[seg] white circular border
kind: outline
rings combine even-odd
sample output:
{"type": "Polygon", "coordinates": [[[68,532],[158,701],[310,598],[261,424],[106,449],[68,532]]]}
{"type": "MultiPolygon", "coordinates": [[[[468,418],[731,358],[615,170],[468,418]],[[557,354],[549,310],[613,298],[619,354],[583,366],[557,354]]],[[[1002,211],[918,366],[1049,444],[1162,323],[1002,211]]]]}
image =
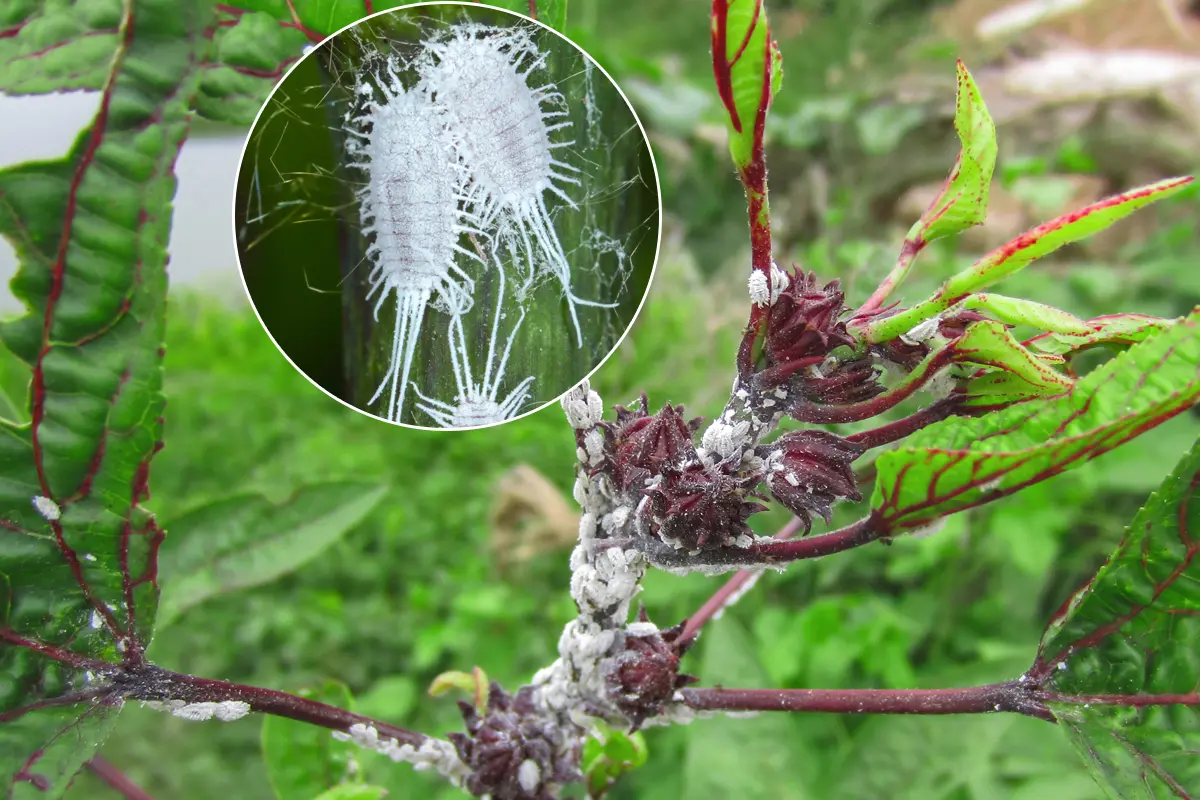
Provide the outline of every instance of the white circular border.
{"type": "Polygon", "coordinates": [[[478,426],[450,428],[421,426],[384,419],[335,395],[322,386],[296,365],[288,354],[278,343],[259,313],[246,283],[244,267],[241,262],[241,249],[237,245],[238,208],[236,187],[231,202],[231,218],[239,276],[251,308],[267,336],[295,371],[326,395],[349,409],[380,422],[404,429],[453,433],[488,429],[518,421],[558,403],[566,394],[591,378],[617,351],[636,323],[650,295],[662,250],[663,212],[661,177],[646,130],[634,107],[620,86],[596,59],[561,32],[537,20],[517,12],[483,3],[464,0],[428,0],[382,10],[363,17],[327,36],[321,42],[308,45],[300,56],[276,82],[251,124],[240,154],[234,177],[234,187],[238,185],[251,136],[274,95],[294,70],[324,44],[371,18],[425,6],[458,6],[504,13],[535,24],[559,37],[582,54],[593,66],[599,70],[616,90],[628,108],[646,145],[655,179],[658,210],[658,228],[655,241],[655,254],[642,298],[624,331],[606,355],[582,378],[559,395],[539,406],[507,420],[478,426]]]}

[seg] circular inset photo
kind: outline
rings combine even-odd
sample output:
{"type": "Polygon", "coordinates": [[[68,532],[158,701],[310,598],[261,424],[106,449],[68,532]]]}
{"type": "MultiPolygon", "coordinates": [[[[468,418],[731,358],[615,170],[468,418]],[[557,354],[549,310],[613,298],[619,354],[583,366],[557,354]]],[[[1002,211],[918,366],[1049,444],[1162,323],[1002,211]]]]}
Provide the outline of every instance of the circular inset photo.
{"type": "Polygon", "coordinates": [[[253,306],[270,337],[296,368],[334,398],[383,420],[424,428],[474,428],[508,421],[553,402],[597,368],[623,338],[643,302],[653,271],[661,226],[658,178],[644,131],[620,89],[586,53],[552,29],[514,13],[475,4],[446,2],[407,6],[367,17],[316,46],[284,76],[256,119],[240,163],[234,222],[242,275],[253,306]]]}

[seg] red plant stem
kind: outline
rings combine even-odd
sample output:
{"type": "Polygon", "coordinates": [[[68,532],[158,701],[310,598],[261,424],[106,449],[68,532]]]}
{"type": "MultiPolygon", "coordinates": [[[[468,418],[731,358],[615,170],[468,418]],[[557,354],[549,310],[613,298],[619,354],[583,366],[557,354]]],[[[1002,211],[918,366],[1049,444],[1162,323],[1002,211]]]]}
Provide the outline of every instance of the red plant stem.
{"type": "Polygon", "coordinates": [[[681,691],[683,702],[692,709],[704,711],[780,711],[861,714],[899,714],[934,715],[1014,712],[1053,722],[1053,716],[1029,687],[1015,681],[964,688],[918,690],[859,689],[752,689],[686,688],[681,691]]]}
{"type": "MultiPolygon", "coordinates": [[[[679,638],[681,644],[697,636],[704,625],[720,613],[747,583],[760,575],[761,571],[743,569],[727,580],[701,607],[696,613],[687,618],[679,638]]],[[[792,538],[804,524],[800,519],[794,517],[777,532],[774,538],[778,540],[786,540],[792,538]]]]}
{"type": "Polygon", "coordinates": [[[894,268],[868,299],[854,312],[853,317],[858,318],[873,315],[881,306],[904,278],[917,254],[925,247],[926,242],[919,238],[913,239],[905,239],[902,246],[894,268]]]}
{"type": "Polygon", "coordinates": [[[775,563],[822,557],[852,549],[873,542],[885,535],[888,532],[874,513],[850,525],[829,533],[788,541],[772,541],[754,545],[747,549],[760,559],[762,563],[775,563]]]}
{"type": "Polygon", "coordinates": [[[866,449],[870,449],[899,441],[926,426],[945,419],[953,415],[964,399],[960,396],[952,395],[914,413],[902,419],[891,422],[872,429],[851,435],[846,437],[848,441],[863,445],[866,449]]]}
{"type": "Polygon", "coordinates": [[[96,755],[87,763],[87,767],[101,780],[127,800],[154,800],[151,796],[116,767],[101,756],[96,755]]]}
{"type": "Polygon", "coordinates": [[[424,735],[317,701],[280,691],[177,673],[147,665],[145,671],[149,686],[130,695],[136,699],[149,700],[181,699],[189,703],[202,702],[241,701],[247,703],[253,711],[279,716],[343,732],[358,723],[374,727],[382,738],[389,738],[418,747],[428,738],[424,735]]]}

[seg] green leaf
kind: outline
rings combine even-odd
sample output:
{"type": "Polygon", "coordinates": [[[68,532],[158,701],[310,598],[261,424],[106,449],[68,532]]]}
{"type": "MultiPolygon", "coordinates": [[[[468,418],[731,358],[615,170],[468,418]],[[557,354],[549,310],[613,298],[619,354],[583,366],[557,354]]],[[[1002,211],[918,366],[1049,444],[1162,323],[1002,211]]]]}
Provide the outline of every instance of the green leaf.
{"type": "MultiPolygon", "coordinates": [[[[310,724],[276,716],[265,715],[261,732],[261,746],[270,784],[277,800],[309,800],[317,793],[346,783],[359,784],[363,781],[357,744],[336,740],[327,730],[310,724]]],[[[353,699],[347,686],[331,681],[315,689],[303,689],[295,694],[352,711],[353,699]]],[[[359,795],[350,794],[345,797],[355,798],[359,795]]]]}
{"type": "MultiPolygon", "coordinates": [[[[808,797],[807,782],[816,771],[816,760],[803,747],[795,727],[797,720],[791,715],[766,714],[748,719],[698,719],[688,726],[688,743],[686,757],[681,769],[685,777],[682,796],[694,800],[797,800],[808,797]]],[[[756,658],[753,640],[734,616],[727,614],[709,625],[700,643],[702,661],[699,676],[705,685],[766,685],[767,676],[756,658]]]]}
{"type": "Polygon", "coordinates": [[[387,488],[368,484],[338,482],[305,486],[284,503],[276,505],[256,494],[223,499],[192,511],[169,525],[171,545],[164,551],[160,569],[164,591],[159,613],[159,627],[166,626],[187,610],[215,596],[264,584],[296,569],[320,553],[361,522],[385,494],[387,488]]]}
{"type": "Polygon", "coordinates": [[[778,89],[782,73],[780,56],[770,41],[766,11],[763,0],[721,0],[713,5],[712,34],[713,67],[719,96],[727,111],[731,154],[738,169],[744,169],[754,162],[756,152],[761,156],[765,120],[773,92],[778,89]]]}
{"type": "MultiPolygon", "coordinates": [[[[29,423],[0,422],[0,639],[0,774],[9,796],[58,797],[105,736],[119,707],[102,704],[69,705],[97,690],[90,676],[141,657],[152,630],[157,602],[157,549],[163,535],[152,515],[143,509],[150,460],[160,447],[166,251],[175,185],[173,167],[187,129],[190,104],[199,84],[212,11],[207,3],[146,0],[117,6],[136,18],[115,21],[126,33],[117,39],[104,35],[106,77],[96,81],[92,65],[72,45],[53,49],[70,57],[65,65],[34,58],[25,88],[56,88],[60,70],[82,70],[90,87],[102,89],[97,117],[63,159],[19,165],[0,171],[0,231],[16,250],[20,267],[10,286],[28,312],[0,325],[2,342],[32,370],[29,423]],[[62,516],[40,515],[31,503],[36,496],[62,516]]],[[[32,9],[25,2],[16,7],[19,31],[0,42],[51,45],[80,31],[54,35],[70,22],[56,9],[32,9]]],[[[91,26],[108,13],[104,2],[90,2],[69,11],[75,22],[91,26]]]]}
{"type": "MultiPolygon", "coordinates": [[[[877,319],[865,326],[864,334],[868,341],[878,343],[897,338],[917,325],[942,313],[971,294],[982,290],[1019,271],[1033,261],[1066,245],[1083,239],[1106,228],[1135,211],[1149,204],[1176,194],[1193,181],[1191,176],[1166,180],[1105,199],[1034,228],[988,254],[967,269],[951,277],[929,298],[893,315],[877,319]]],[[[888,276],[892,286],[899,281],[899,277],[888,276]]]]}
{"type": "Polygon", "coordinates": [[[490,684],[486,673],[476,665],[471,673],[456,671],[444,672],[435,677],[428,690],[428,694],[433,697],[441,696],[454,689],[458,689],[470,695],[474,706],[481,714],[485,713],[488,703],[490,684]]]}
{"type": "Polygon", "coordinates": [[[0,7],[0,92],[14,95],[35,94],[79,90],[101,90],[107,82],[111,71],[113,54],[119,48],[124,3],[120,0],[99,0],[51,3],[44,0],[9,0],[0,7]]]}
{"type": "Polygon", "coordinates": [[[997,154],[997,143],[995,126],[976,84],[963,62],[957,63],[958,88],[954,124],[961,146],[960,153],[941,192],[918,221],[908,230],[907,240],[918,243],[918,247],[940,238],[955,234],[984,222],[987,210],[989,192],[997,154]]]}
{"type": "Polygon", "coordinates": [[[595,731],[584,743],[581,761],[581,767],[590,798],[603,798],[622,774],[643,766],[649,756],[644,738],[641,732],[628,733],[610,728],[602,722],[598,722],[595,731]]]}
{"type": "Polygon", "coordinates": [[[1169,179],[1107,198],[1033,228],[985,256],[969,268],[947,280],[943,292],[946,296],[958,297],[980,290],[1014,274],[1036,259],[1043,257],[1065,245],[1084,239],[1108,227],[1142,207],[1174,195],[1194,180],[1191,176],[1169,179]]]}
{"type": "Polygon", "coordinates": [[[379,800],[387,795],[387,791],[384,787],[359,784],[340,784],[318,795],[314,800],[379,800]]]}
{"type": "Polygon", "coordinates": [[[980,377],[974,377],[966,384],[969,400],[985,403],[1061,394],[1071,388],[1072,381],[1056,371],[1021,345],[1002,323],[986,321],[971,324],[952,346],[957,353],[955,360],[993,368],[993,370],[980,377]]]}
{"type": "Polygon", "coordinates": [[[1091,336],[1094,329],[1087,323],[1073,315],[1051,306],[1019,298],[1014,298],[996,294],[983,293],[971,295],[952,309],[948,314],[953,314],[957,308],[985,311],[996,319],[1009,325],[1028,325],[1047,331],[1075,336],[1091,336]]]}
{"type": "Polygon", "coordinates": [[[1024,344],[1030,349],[1039,353],[1066,356],[1101,344],[1132,345],[1158,334],[1175,324],[1176,320],[1169,320],[1138,314],[1115,314],[1087,320],[1088,333],[1079,335],[1052,331],[1029,340],[1024,344]]]}
{"type": "MultiPolygon", "coordinates": [[[[301,57],[304,46],[311,41],[302,31],[280,24],[290,19],[290,13],[283,3],[277,3],[279,16],[257,11],[234,15],[226,10],[222,17],[228,24],[217,28],[214,38],[214,46],[195,105],[198,114],[210,120],[244,126],[252,123],[274,86],[291,65],[301,57]]],[[[306,9],[309,4],[297,2],[298,9],[306,9]]]]}
{"type": "Polygon", "coordinates": [[[1034,666],[1028,676],[1053,693],[1050,708],[1099,783],[1115,798],[1188,798],[1200,792],[1200,652],[1200,482],[1200,440],[1133,519],[1121,544],[1092,580],[1070,598],[1045,631],[1034,666]]]}
{"type": "Polygon", "coordinates": [[[1167,331],[1133,347],[1080,379],[1067,394],[1053,398],[1029,401],[978,418],[951,418],[912,435],[905,447],[882,454],[876,461],[878,475],[871,503],[875,514],[890,532],[920,526],[942,516],[986,503],[1048,478],[1107,451],[1186,410],[1200,397],[1200,308],[1167,331]]]}

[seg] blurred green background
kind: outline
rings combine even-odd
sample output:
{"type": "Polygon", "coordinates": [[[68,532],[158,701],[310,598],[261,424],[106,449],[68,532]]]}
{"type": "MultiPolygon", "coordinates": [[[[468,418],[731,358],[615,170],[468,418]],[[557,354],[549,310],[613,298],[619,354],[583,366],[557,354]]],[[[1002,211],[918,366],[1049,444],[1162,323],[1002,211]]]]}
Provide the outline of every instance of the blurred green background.
{"type": "MultiPolygon", "coordinates": [[[[291,690],[337,678],[349,685],[362,712],[433,734],[461,728],[453,700],[424,695],[434,674],[478,665],[512,689],[553,659],[561,626],[574,615],[567,588],[574,450],[570,430],[555,407],[501,428],[454,434],[400,430],[355,414],[316,391],[280,357],[249,310],[182,293],[172,298],[167,365],[167,445],[153,467],[153,506],[166,523],[237,488],[281,498],[308,482],[341,479],[386,483],[388,494],[369,516],[319,558],[279,581],[197,606],[158,633],[150,655],[164,667],[291,690]],[[516,464],[530,464],[555,489],[501,480],[516,464]]],[[[1113,44],[1070,21],[983,41],[973,27],[996,2],[776,2],[768,6],[785,61],[785,79],[769,127],[772,207],[780,253],[828,278],[842,277],[851,303],[861,302],[886,271],[929,186],[939,184],[953,159],[953,59],[964,54],[999,124],[1001,158],[989,226],[922,255],[901,297],[912,302],[987,248],[1041,220],[1127,186],[1195,169],[1197,125],[1161,94],[1040,96],[1012,92],[1014,69],[1054,55],[1067,36],[1097,51],[1113,44]]],[[[684,665],[707,684],[812,687],[934,687],[1011,679],[1029,666],[1046,616],[1100,564],[1139,505],[1200,430],[1190,413],[1095,462],[992,506],[955,516],[935,535],[873,546],[764,576],[758,588],[709,629],[684,665]]],[[[670,400],[710,416],[723,404],[745,307],[746,235],[743,198],[728,161],[708,64],[708,4],[644,0],[611,14],[609,0],[571,0],[571,35],[619,80],[648,126],[663,184],[666,223],[655,285],[634,330],[593,380],[607,404],[630,401],[643,389],[656,407],[670,400]]],[[[700,800],[799,798],[1088,799],[1101,796],[1062,735],[1049,724],[1005,715],[939,718],[767,715],[646,731],[651,761],[615,789],[613,797],[700,800]]],[[[1200,302],[1196,221],[1200,200],[1194,192],[1007,281],[1000,291],[1051,303],[1083,317],[1124,310],[1174,317],[1200,302]]],[[[130,706],[102,753],[157,797],[182,799],[271,798],[255,722],[198,725],[130,706]]],[[[650,574],[643,598],[654,621],[669,626],[697,608],[721,579],[650,574]]],[[[362,752],[367,775],[401,799],[462,796],[404,766],[362,752]]],[[[1188,57],[1154,3],[1094,2],[1097,20],[1139,6],[1161,52],[1188,57]]],[[[92,775],[82,775],[70,797],[109,797],[92,775]]],[[[780,527],[786,515],[774,511],[753,519],[763,533],[780,527]]],[[[862,513],[844,506],[835,526],[862,513]]]]}

